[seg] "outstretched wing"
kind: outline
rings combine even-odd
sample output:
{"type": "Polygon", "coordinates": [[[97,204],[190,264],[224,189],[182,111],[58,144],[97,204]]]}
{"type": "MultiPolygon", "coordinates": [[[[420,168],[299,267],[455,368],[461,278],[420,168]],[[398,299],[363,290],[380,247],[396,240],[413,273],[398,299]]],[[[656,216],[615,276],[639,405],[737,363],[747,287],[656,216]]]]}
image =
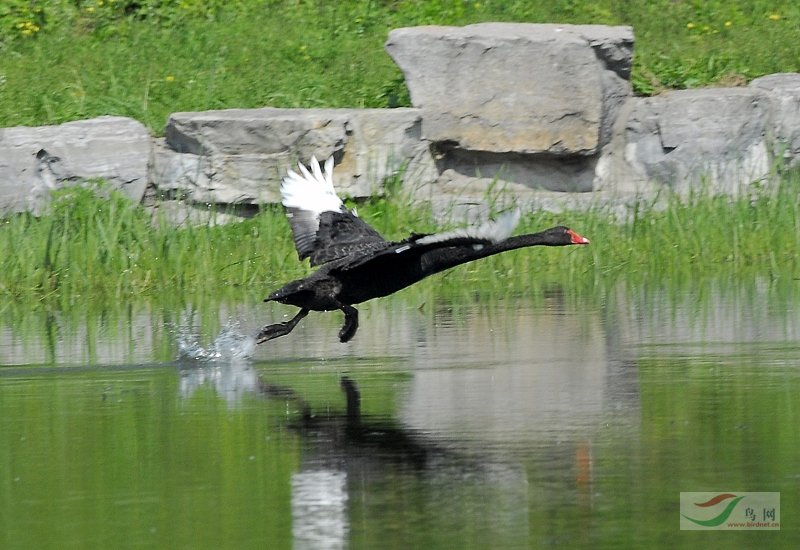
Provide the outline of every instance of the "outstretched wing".
{"type": "Polygon", "coordinates": [[[309,258],[312,266],[321,264],[353,254],[385,248],[388,244],[378,232],[345,208],[340,198],[336,194],[332,181],[333,157],[327,158],[323,170],[316,158],[312,157],[309,171],[302,163],[298,164],[300,173],[289,170],[282,180],[281,189],[282,201],[292,229],[294,243],[300,259],[309,258]]]}
{"type": "Polygon", "coordinates": [[[371,256],[356,258],[338,268],[343,271],[363,266],[374,261],[379,262],[386,261],[389,256],[397,259],[417,257],[432,250],[456,247],[471,247],[478,251],[484,246],[493,244],[505,240],[511,235],[519,221],[521,213],[519,209],[506,212],[496,219],[487,221],[481,224],[430,235],[415,235],[401,242],[389,243],[382,249],[375,251],[371,256]]]}
{"type": "Polygon", "coordinates": [[[438,247],[455,246],[463,244],[492,244],[503,240],[509,237],[517,226],[522,212],[518,208],[506,212],[495,219],[487,221],[479,225],[470,226],[436,234],[426,235],[413,239],[414,246],[423,246],[434,245],[438,247]]]}

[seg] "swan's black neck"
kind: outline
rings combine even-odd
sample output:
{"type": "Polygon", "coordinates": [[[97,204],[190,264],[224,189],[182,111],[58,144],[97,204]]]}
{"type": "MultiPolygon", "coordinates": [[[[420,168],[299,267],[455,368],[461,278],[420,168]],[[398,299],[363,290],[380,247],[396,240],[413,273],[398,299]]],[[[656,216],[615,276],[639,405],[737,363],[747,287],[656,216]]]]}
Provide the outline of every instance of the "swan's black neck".
{"type": "Polygon", "coordinates": [[[511,237],[500,242],[483,246],[477,248],[471,245],[442,248],[424,253],[420,259],[422,269],[427,276],[456,266],[511,250],[533,246],[562,246],[569,243],[554,241],[549,230],[538,233],[528,234],[511,237]]]}

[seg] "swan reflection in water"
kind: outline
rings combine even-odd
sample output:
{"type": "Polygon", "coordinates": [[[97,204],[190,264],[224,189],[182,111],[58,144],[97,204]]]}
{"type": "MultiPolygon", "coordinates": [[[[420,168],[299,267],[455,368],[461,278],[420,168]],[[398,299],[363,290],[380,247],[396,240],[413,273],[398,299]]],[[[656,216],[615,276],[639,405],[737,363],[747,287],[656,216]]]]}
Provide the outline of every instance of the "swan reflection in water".
{"type": "Polygon", "coordinates": [[[451,451],[388,418],[362,415],[360,390],[356,382],[348,376],[341,376],[340,387],[344,396],[344,411],[328,408],[318,412],[291,387],[270,382],[247,362],[233,362],[228,364],[188,365],[181,369],[180,393],[186,399],[201,387],[212,387],[233,408],[245,394],[257,394],[267,399],[287,402],[298,412],[284,424],[286,428],[299,436],[302,442],[300,467],[291,477],[292,510],[294,547],[321,548],[342,548],[346,546],[349,530],[348,503],[353,492],[359,490],[354,484],[384,476],[388,471],[421,472],[437,468],[436,463],[442,464],[451,451]]]}
{"type": "MultiPolygon", "coordinates": [[[[524,540],[528,533],[530,491],[546,491],[568,469],[574,491],[570,497],[591,510],[594,472],[592,438],[564,432],[555,440],[540,440],[533,456],[521,456],[519,451],[503,452],[490,435],[487,440],[462,440],[459,433],[445,433],[411,427],[406,421],[363,413],[361,402],[361,388],[351,374],[338,378],[342,396],[340,405],[312,405],[292,386],[271,381],[268,374],[255,368],[247,360],[219,364],[190,363],[181,369],[181,393],[187,398],[201,386],[211,386],[234,408],[245,395],[258,395],[268,400],[287,403],[287,410],[295,411],[284,422],[284,428],[300,437],[300,464],[291,477],[292,532],[296,547],[323,548],[341,548],[347,546],[353,525],[355,510],[363,511],[376,496],[376,489],[390,483],[395,506],[412,506],[415,499],[423,498],[426,508],[457,511],[466,505],[485,509],[482,520],[504,540],[524,540]]],[[[414,417],[406,410],[401,410],[397,418],[414,417]]],[[[554,503],[566,497],[553,494],[554,503]]],[[[413,402],[414,397],[406,396],[406,401],[413,402]]]]}

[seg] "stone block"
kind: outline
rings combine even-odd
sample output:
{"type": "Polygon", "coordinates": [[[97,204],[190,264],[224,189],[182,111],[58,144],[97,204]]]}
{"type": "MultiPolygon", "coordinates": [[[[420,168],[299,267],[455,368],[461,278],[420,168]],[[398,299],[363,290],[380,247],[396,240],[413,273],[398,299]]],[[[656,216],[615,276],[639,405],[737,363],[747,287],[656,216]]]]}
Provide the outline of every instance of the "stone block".
{"type": "Polygon", "coordinates": [[[0,129],[0,210],[13,212],[28,210],[38,212],[46,201],[50,191],[75,182],[96,178],[107,180],[112,186],[121,190],[134,201],[141,201],[147,183],[149,162],[151,153],[151,136],[142,124],[130,118],[105,116],[92,119],[70,122],[54,126],[30,127],[15,127],[0,129]]]}
{"type": "Polygon", "coordinates": [[[703,188],[713,193],[736,194],[751,183],[768,179],[770,175],[771,157],[767,134],[771,110],[770,102],[765,92],[754,88],[707,88],[666,92],[658,96],[631,100],[623,111],[623,117],[615,130],[617,134],[598,162],[595,189],[626,192],[652,191],[659,183],[682,193],[703,188]]]}
{"type": "Polygon", "coordinates": [[[280,181],[287,169],[295,167],[298,161],[307,162],[314,156],[320,161],[333,154],[337,161],[333,183],[343,196],[365,197],[381,193],[383,181],[405,170],[406,178],[430,178],[432,165],[426,144],[420,140],[420,112],[415,109],[287,109],[265,108],[245,110],[241,109],[173,114],[168,121],[163,144],[157,151],[152,179],[159,191],[182,196],[194,202],[253,204],[279,201],[280,181]]]}
{"type": "Polygon", "coordinates": [[[403,72],[414,105],[422,111],[422,139],[470,150],[498,153],[544,154],[564,156],[597,154],[609,138],[617,109],[631,93],[629,79],[632,55],[633,35],[631,27],[504,23],[484,23],[463,27],[426,26],[391,30],[385,48],[403,72]]]}
{"type": "Polygon", "coordinates": [[[757,78],[751,82],[750,87],[763,91],[767,94],[772,105],[771,128],[771,136],[774,140],[774,152],[777,156],[782,157],[789,166],[795,166],[800,165],[800,73],[780,73],[757,78]]]}

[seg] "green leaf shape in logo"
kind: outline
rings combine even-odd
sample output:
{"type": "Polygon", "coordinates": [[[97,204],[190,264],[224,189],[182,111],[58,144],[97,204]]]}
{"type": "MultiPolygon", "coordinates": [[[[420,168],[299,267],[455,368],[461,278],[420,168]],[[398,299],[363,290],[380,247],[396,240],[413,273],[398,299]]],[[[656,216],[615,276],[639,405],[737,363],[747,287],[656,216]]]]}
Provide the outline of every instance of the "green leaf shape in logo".
{"type": "Polygon", "coordinates": [[[730,502],[724,510],[716,517],[706,520],[697,520],[682,514],[682,516],[696,524],[707,527],[715,527],[720,525],[727,520],[735,507],[745,496],[739,496],[730,502]]]}

